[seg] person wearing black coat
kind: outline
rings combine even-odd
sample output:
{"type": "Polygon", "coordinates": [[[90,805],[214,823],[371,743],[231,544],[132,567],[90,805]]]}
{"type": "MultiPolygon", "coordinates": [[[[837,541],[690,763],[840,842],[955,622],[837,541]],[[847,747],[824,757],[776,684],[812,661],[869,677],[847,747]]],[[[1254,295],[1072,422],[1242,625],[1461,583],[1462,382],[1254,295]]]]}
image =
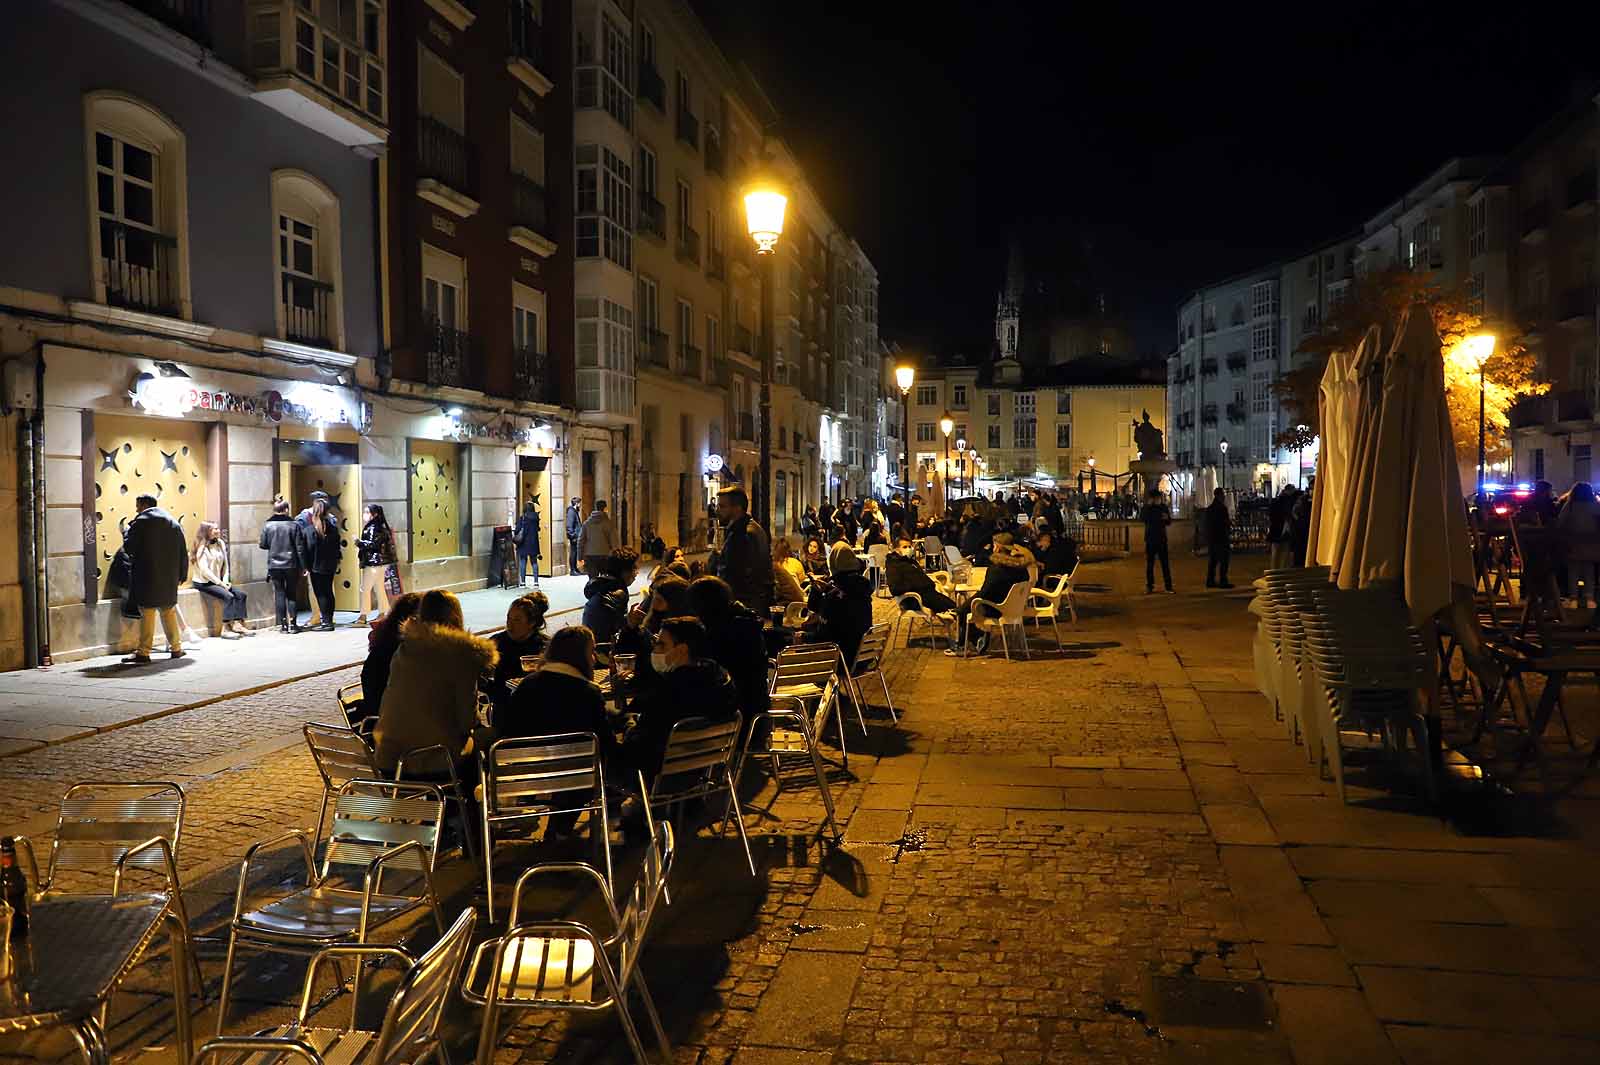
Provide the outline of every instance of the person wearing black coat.
{"type": "Polygon", "coordinates": [[[368,638],[368,652],[363,664],[361,674],[362,698],[359,712],[351,715],[353,726],[368,717],[375,725],[388,682],[391,662],[400,644],[404,625],[416,614],[421,602],[421,593],[411,592],[397,596],[381,620],[374,624],[368,638]]]}
{"type": "Polygon", "coordinates": [[[959,547],[960,553],[968,559],[975,559],[982,555],[989,543],[993,534],[993,527],[990,520],[979,515],[975,515],[966,523],[961,532],[959,547]]]}
{"type": "Polygon", "coordinates": [[[1213,501],[1204,511],[1204,527],[1207,539],[1208,561],[1206,587],[1233,588],[1228,579],[1228,571],[1231,554],[1231,519],[1224,490],[1220,487],[1214,490],[1213,501]]]}
{"type": "Polygon", "coordinates": [[[534,587],[539,587],[539,564],[541,557],[540,543],[542,530],[541,516],[534,500],[530,499],[526,503],[523,511],[514,528],[513,537],[517,556],[519,585],[526,583],[526,573],[531,563],[534,587]]]}
{"type": "Polygon", "coordinates": [[[813,616],[807,623],[806,629],[812,642],[832,642],[839,647],[847,663],[852,662],[863,637],[872,624],[872,583],[861,573],[862,561],[847,544],[835,544],[829,555],[831,577],[824,588],[820,580],[813,591],[811,605],[813,616]]]}
{"type": "Polygon", "coordinates": [[[634,693],[629,709],[637,714],[637,721],[624,740],[616,759],[620,769],[643,772],[647,785],[659,773],[672,728],[679,721],[695,717],[718,721],[730,721],[737,713],[740,700],[738,688],[726,670],[708,657],[709,641],[705,627],[694,617],[677,617],[663,622],[652,657],[654,675],[634,693]]]}
{"type": "Polygon", "coordinates": [[[334,606],[333,579],[341,561],[342,547],[340,524],[331,510],[327,494],[319,491],[313,493],[313,504],[298,516],[305,553],[305,565],[313,594],[312,613],[309,624],[311,630],[334,631],[334,606]]]}
{"type": "Polygon", "coordinates": [[[886,557],[885,570],[891,596],[897,597],[910,593],[917,593],[926,608],[936,614],[956,609],[956,603],[937,588],[929,575],[911,558],[893,551],[886,557]]]}
{"type": "Polygon", "coordinates": [[[396,562],[393,534],[386,521],[382,506],[378,504],[368,504],[365,508],[365,521],[360,535],[356,541],[358,564],[360,571],[360,601],[359,612],[354,624],[360,626],[368,624],[367,609],[369,602],[373,603],[375,619],[380,618],[390,609],[386,585],[387,568],[396,562]]]}
{"type": "Polygon", "coordinates": [[[176,611],[178,587],[188,576],[189,553],[182,527],[157,502],[153,496],[141,495],[136,500],[137,514],[128,525],[123,546],[130,563],[129,595],[139,606],[140,617],[139,640],[136,652],[122,661],[131,664],[150,663],[158,614],[167,639],[170,658],[177,659],[185,656],[181,643],[181,628],[176,611]]]}
{"type": "Polygon", "coordinates": [[[295,589],[299,576],[306,569],[306,553],[298,522],[290,516],[288,503],[280,497],[274,504],[273,513],[263,524],[258,546],[267,552],[267,566],[268,578],[274,589],[276,619],[280,632],[299,633],[295,589]]]}
{"type": "Polygon", "coordinates": [[[735,602],[730,587],[718,577],[703,576],[690,583],[687,590],[688,608],[706,629],[708,639],[704,656],[726,669],[739,691],[739,707],[747,722],[768,708],[768,661],[763,619],[735,602]]]}
{"type": "Polygon", "coordinates": [[[611,644],[623,627],[628,610],[629,589],[636,574],[637,553],[629,547],[619,547],[607,557],[603,566],[604,572],[590,577],[584,588],[585,604],[582,616],[583,624],[593,632],[597,642],[611,644]]]}
{"type": "Polygon", "coordinates": [[[1046,528],[1039,535],[1036,545],[1036,554],[1041,568],[1040,573],[1041,578],[1072,573],[1078,562],[1078,551],[1077,544],[1072,538],[1046,528]]]}
{"type": "Polygon", "coordinates": [[[723,488],[718,494],[718,518],[725,530],[722,548],[712,556],[711,572],[725,580],[732,589],[735,598],[760,617],[765,617],[775,598],[772,556],[768,533],[748,515],[749,498],[741,487],[723,488]]]}

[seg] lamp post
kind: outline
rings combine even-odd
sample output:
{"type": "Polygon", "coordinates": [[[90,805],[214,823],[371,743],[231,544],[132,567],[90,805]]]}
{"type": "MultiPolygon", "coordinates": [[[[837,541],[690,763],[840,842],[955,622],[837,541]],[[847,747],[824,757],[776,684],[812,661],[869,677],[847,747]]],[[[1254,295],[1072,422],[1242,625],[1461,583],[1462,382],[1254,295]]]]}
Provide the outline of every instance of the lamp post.
{"type": "Polygon", "coordinates": [[[1092,454],[1087,460],[1087,464],[1089,468],[1091,476],[1091,497],[1097,496],[1096,465],[1096,459],[1092,454]]]}
{"type": "Polygon", "coordinates": [[[1486,420],[1485,416],[1486,378],[1486,365],[1494,350],[1496,339],[1494,334],[1485,333],[1472,336],[1462,342],[1461,349],[1467,360],[1476,370],[1479,377],[1480,391],[1476,488],[1478,495],[1482,496],[1486,475],[1486,420]]]}
{"type": "Polygon", "coordinates": [[[947,410],[940,420],[939,426],[944,438],[944,461],[943,476],[941,480],[944,499],[944,510],[948,512],[950,496],[949,492],[950,456],[950,437],[954,427],[954,419],[947,410]]]}
{"type": "Polygon", "coordinates": [[[906,362],[895,368],[895,379],[902,395],[903,423],[903,455],[902,478],[906,495],[906,506],[910,505],[913,492],[911,480],[909,395],[915,380],[915,368],[906,362]]]}
{"type": "Polygon", "coordinates": [[[966,489],[966,462],[967,442],[964,436],[956,439],[957,458],[957,470],[958,486],[965,496],[971,493],[966,489]]]}
{"type": "Polygon", "coordinates": [[[1229,441],[1224,437],[1219,442],[1219,448],[1221,455],[1221,460],[1223,479],[1223,483],[1222,487],[1226,490],[1228,488],[1229,472],[1227,462],[1227,454],[1229,447],[1229,441]]]}
{"type": "Polygon", "coordinates": [[[759,407],[760,429],[760,464],[756,512],[758,522],[770,532],[771,434],[771,396],[774,367],[774,313],[773,302],[775,261],[774,248],[783,231],[787,196],[771,178],[760,178],[745,189],[744,200],[748,233],[756,245],[759,268],[761,293],[760,352],[761,374],[759,407]]]}
{"type": "Polygon", "coordinates": [[[1296,462],[1297,488],[1303,488],[1303,453],[1305,437],[1309,431],[1309,427],[1302,423],[1296,426],[1296,433],[1300,446],[1296,448],[1297,457],[1296,462]]]}

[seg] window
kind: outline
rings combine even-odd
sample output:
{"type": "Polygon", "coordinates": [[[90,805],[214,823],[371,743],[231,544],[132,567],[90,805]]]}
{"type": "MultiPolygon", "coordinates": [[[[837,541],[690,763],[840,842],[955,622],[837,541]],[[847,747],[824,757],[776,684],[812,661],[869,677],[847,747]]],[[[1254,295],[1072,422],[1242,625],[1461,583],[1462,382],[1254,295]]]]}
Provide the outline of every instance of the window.
{"type": "Polygon", "coordinates": [[[601,14],[601,50],[597,61],[592,42],[582,30],[578,35],[575,80],[576,107],[582,109],[604,109],[625,129],[632,130],[632,67],[631,50],[627,36],[607,15],[601,14]]]}
{"type": "Polygon", "coordinates": [[[713,316],[707,315],[705,319],[705,350],[707,359],[712,359],[720,357],[721,351],[720,324],[719,319],[713,316]]]}
{"type": "Polygon", "coordinates": [[[1252,327],[1251,358],[1253,362],[1276,361],[1279,353],[1277,327],[1272,323],[1258,323],[1252,327]]]}
{"type": "Polygon", "coordinates": [[[915,440],[920,443],[936,441],[936,424],[931,422],[918,422],[915,427],[916,431],[915,440]]]}
{"type": "Polygon", "coordinates": [[[439,122],[457,133],[465,133],[464,106],[464,83],[461,74],[428,48],[419,46],[419,105],[422,114],[439,122]]]}
{"type": "Polygon", "coordinates": [[[680,113],[692,113],[692,98],[691,85],[688,76],[680,70],[676,74],[677,107],[680,113]]]}
{"type": "Polygon", "coordinates": [[[694,424],[692,415],[687,412],[681,412],[679,419],[679,435],[680,449],[685,452],[691,451],[694,440],[694,424]]]}
{"type": "Polygon", "coordinates": [[[464,260],[423,243],[423,309],[425,318],[429,324],[448,329],[465,331],[467,326],[464,296],[466,279],[464,260]]]}
{"type": "Polygon", "coordinates": [[[643,144],[639,145],[639,166],[638,181],[641,198],[656,199],[658,186],[658,159],[653,150],[643,144]]]}
{"type": "Polygon", "coordinates": [[[632,168],[608,148],[588,144],[578,146],[575,154],[577,165],[576,255],[581,258],[605,257],[625,269],[631,270],[632,168]]]}
{"type": "Polygon", "coordinates": [[[546,298],[544,293],[514,282],[513,287],[513,349],[520,352],[545,353],[546,298]]]}
{"type": "Polygon", "coordinates": [[[291,341],[342,350],[342,301],[336,297],[341,275],[339,205],[332,191],[315,177],[297,170],[274,171],[271,186],[276,232],[276,265],[278,272],[277,328],[279,336],[291,341]]]}
{"type": "Polygon", "coordinates": [[[382,6],[375,0],[322,0],[320,18],[309,3],[297,3],[290,40],[284,41],[280,7],[250,11],[247,22],[251,64],[260,71],[292,70],[307,81],[315,83],[349,106],[384,120],[384,76],[382,63],[385,31],[382,6]]]}
{"type": "Polygon", "coordinates": [[[1574,482],[1589,482],[1591,474],[1591,444],[1574,444],[1572,448],[1573,474],[1574,482]]]}
{"type": "Polygon", "coordinates": [[[992,416],[1000,416],[1000,396],[996,393],[987,395],[986,399],[987,415],[992,416]]]}
{"type": "Polygon", "coordinates": [[[514,115],[510,118],[511,132],[511,168],[515,172],[543,187],[546,182],[546,171],[544,138],[542,133],[523,120],[514,115]]]}
{"type": "Polygon", "coordinates": [[[926,384],[917,386],[916,395],[916,404],[920,406],[933,406],[938,404],[936,385],[926,384]]]}
{"type": "Polygon", "coordinates": [[[1484,314],[1485,300],[1485,275],[1481,272],[1476,272],[1467,277],[1466,286],[1467,310],[1469,314],[1480,315],[1484,314]]]}
{"type": "Polygon", "coordinates": [[[1274,315],[1278,313],[1278,298],[1276,281],[1265,281],[1252,284],[1251,295],[1251,317],[1257,319],[1274,315]]]}
{"type": "Polygon", "coordinates": [[[1257,370],[1252,372],[1251,385],[1251,412],[1255,414],[1261,414],[1269,412],[1271,405],[1271,375],[1269,370],[1257,370]]]}
{"type": "Polygon", "coordinates": [[[1543,448],[1537,448],[1532,450],[1533,479],[1536,481],[1545,479],[1545,454],[1543,448]]]}
{"type": "Polygon", "coordinates": [[[708,208],[705,217],[705,247],[708,252],[720,252],[722,247],[718,214],[716,210],[708,208]]]}
{"type": "Polygon", "coordinates": [[[1069,449],[1072,447],[1071,436],[1071,423],[1058,423],[1056,427],[1056,447],[1059,449],[1069,449]]]}
{"type": "Polygon", "coordinates": [[[1025,415],[1019,413],[1014,416],[1014,446],[1020,449],[1030,449],[1035,446],[1037,422],[1031,412],[1025,415]]]}
{"type": "Polygon", "coordinates": [[[991,450],[1001,447],[1001,433],[999,425],[989,425],[986,431],[986,447],[991,450]]]}
{"type": "Polygon", "coordinates": [[[1070,416],[1072,412],[1071,395],[1071,391],[1064,389],[1058,389],[1056,392],[1056,414],[1070,416]]]}
{"type": "Polygon", "coordinates": [[[578,370],[578,404],[581,409],[630,414],[634,408],[634,344],[633,313],[629,308],[608,300],[580,296],[575,302],[576,318],[576,338],[575,353],[578,370]]]}
{"type": "Polygon", "coordinates": [[[1469,247],[1469,256],[1475,257],[1485,254],[1487,250],[1487,196],[1482,196],[1468,205],[1469,247]]]}
{"type": "Polygon", "coordinates": [[[964,384],[956,384],[952,386],[952,406],[959,409],[964,409],[968,407],[968,401],[967,386],[964,384]]]}
{"type": "Polygon", "coordinates": [[[94,192],[94,207],[89,219],[96,300],[103,303],[184,318],[191,317],[187,264],[186,183],[186,144],[182,132],[165,116],[133,98],[114,92],[93,92],[85,95],[86,150],[94,192]]]}
{"type": "Polygon", "coordinates": [[[685,368],[682,362],[684,355],[684,349],[694,347],[694,313],[692,304],[680,299],[677,303],[677,342],[679,351],[676,369],[683,373],[685,368]]]}
{"type": "Polygon", "coordinates": [[[688,231],[692,228],[690,224],[692,208],[692,201],[693,191],[691,186],[680,179],[677,183],[677,213],[678,233],[679,239],[686,240],[688,231]]]}

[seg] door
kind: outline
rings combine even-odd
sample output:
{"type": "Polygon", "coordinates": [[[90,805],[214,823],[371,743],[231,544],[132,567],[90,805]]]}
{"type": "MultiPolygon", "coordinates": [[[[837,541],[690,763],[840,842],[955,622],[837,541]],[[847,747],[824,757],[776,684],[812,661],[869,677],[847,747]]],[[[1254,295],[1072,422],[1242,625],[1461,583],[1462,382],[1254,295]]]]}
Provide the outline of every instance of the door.
{"type": "Polygon", "coordinates": [[[585,450],[582,454],[581,481],[582,514],[585,518],[593,509],[594,502],[597,498],[597,452],[585,450]]]}
{"type": "Polygon", "coordinates": [[[354,539],[360,534],[363,513],[360,491],[360,465],[342,465],[290,466],[288,483],[293,487],[290,499],[295,513],[307,506],[311,491],[320,490],[329,494],[329,511],[339,522],[341,547],[340,562],[333,581],[335,610],[359,610],[359,561],[354,539]]]}
{"type": "Polygon", "coordinates": [[[564,521],[565,507],[561,500],[552,498],[549,489],[549,476],[546,468],[547,458],[521,455],[516,506],[516,513],[518,520],[530,498],[535,501],[540,517],[540,549],[539,572],[541,577],[551,576],[554,556],[554,526],[564,521]]]}

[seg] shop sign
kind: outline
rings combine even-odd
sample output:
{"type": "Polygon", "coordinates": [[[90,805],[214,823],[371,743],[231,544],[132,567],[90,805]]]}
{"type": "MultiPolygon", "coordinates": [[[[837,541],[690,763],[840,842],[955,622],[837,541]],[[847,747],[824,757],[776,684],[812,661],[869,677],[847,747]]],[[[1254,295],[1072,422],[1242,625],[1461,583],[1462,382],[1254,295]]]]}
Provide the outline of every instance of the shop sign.
{"type": "Polygon", "coordinates": [[[290,386],[288,397],[274,388],[255,394],[198,387],[193,379],[185,375],[171,376],[140,373],[129,393],[133,405],[161,417],[181,417],[195,410],[260,418],[274,424],[286,421],[309,425],[347,425],[360,431],[371,423],[371,404],[350,402],[332,390],[314,385],[290,386]]]}
{"type": "Polygon", "coordinates": [[[703,472],[707,475],[714,475],[722,471],[725,465],[725,461],[722,456],[715,454],[709,454],[704,457],[702,464],[703,472]]]}
{"type": "Polygon", "coordinates": [[[534,442],[534,427],[518,426],[506,421],[498,421],[490,423],[474,423],[445,415],[440,421],[440,431],[442,436],[459,440],[491,440],[525,446],[534,442]]]}

